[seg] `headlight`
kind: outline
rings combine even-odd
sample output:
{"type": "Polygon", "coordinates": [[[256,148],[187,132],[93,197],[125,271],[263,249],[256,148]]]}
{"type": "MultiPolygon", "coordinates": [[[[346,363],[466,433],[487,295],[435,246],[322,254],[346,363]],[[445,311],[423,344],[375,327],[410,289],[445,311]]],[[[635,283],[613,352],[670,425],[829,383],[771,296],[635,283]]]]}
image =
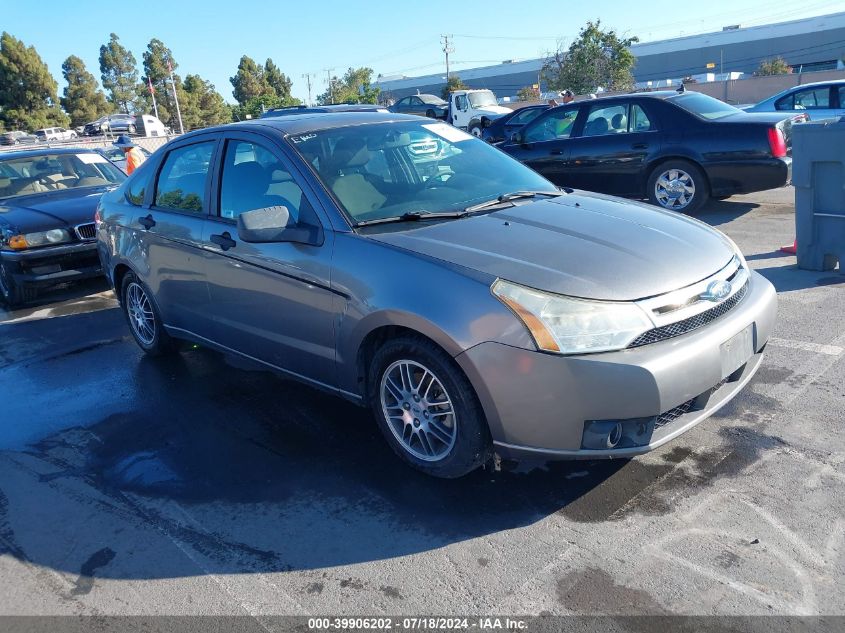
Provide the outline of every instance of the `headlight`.
{"type": "Polygon", "coordinates": [[[57,244],[70,241],[70,235],[68,231],[64,229],[53,229],[47,231],[37,232],[11,236],[9,239],[9,246],[13,249],[19,250],[34,247],[57,244]]]}
{"type": "Polygon", "coordinates": [[[538,348],[544,351],[566,354],[589,353],[623,349],[637,337],[654,326],[644,311],[633,303],[582,300],[548,293],[498,279],[491,288],[493,294],[512,310],[523,322],[531,334],[538,348]]]}

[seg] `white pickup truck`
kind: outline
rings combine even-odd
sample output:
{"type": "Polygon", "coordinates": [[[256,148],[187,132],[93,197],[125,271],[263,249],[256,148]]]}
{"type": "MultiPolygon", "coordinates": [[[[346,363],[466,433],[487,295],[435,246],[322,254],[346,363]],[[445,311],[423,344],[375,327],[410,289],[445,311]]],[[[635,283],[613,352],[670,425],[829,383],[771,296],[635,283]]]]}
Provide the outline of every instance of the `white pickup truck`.
{"type": "Polygon", "coordinates": [[[486,121],[492,120],[510,112],[508,108],[498,105],[494,93],[486,89],[471,89],[469,90],[458,90],[451,92],[449,100],[449,109],[447,114],[446,121],[454,126],[467,131],[480,138],[482,129],[486,121]]]}

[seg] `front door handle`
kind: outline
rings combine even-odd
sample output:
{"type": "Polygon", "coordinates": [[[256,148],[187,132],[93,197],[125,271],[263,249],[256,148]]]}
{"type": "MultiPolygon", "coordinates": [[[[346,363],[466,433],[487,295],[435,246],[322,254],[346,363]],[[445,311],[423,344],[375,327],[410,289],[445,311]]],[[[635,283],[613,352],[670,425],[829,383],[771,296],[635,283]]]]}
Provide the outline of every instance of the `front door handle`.
{"type": "Polygon", "coordinates": [[[139,218],[138,222],[147,230],[151,229],[151,228],[157,224],[150,213],[147,216],[139,218]]]}
{"type": "Polygon", "coordinates": [[[210,237],[211,242],[219,246],[223,250],[225,251],[236,246],[236,241],[232,239],[230,234],[228,231],[221,234],[212,234],[210,237]]]}
{"type": "Polygon", "coordinates": [[[649,144],[645,143],[636,143],[631,146],[633,150],[634,149],[647,149],[649,144]]]}
{"type": "Polygon", "coordinates": [[[550,155],[562,155],[564,151],[557,149],[550,151],[550,155]]]}

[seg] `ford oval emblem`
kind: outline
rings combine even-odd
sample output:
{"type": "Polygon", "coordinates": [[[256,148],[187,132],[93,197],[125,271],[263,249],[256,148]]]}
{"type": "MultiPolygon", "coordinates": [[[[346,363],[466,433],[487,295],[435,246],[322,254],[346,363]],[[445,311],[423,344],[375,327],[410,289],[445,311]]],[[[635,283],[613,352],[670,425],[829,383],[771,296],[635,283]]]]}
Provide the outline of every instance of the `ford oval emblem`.
{"type": "Polygon", "coordinates": [[[721,280],[715,280],[708,285],[704,293],[700,295],[700,299],[716,302],[724,299],[729,296],[732,290],[732,286],[730,282],[721,280]]]}

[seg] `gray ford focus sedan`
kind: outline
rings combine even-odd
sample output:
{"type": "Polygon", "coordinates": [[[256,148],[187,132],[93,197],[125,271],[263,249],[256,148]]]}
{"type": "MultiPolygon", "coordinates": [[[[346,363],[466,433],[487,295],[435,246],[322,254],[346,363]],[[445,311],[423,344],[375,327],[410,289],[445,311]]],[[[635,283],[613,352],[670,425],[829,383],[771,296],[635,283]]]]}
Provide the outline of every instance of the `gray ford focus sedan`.
{"type": "Polygon", "coordinates": [[[733,241],[699,221],[668,211],[602,195],[560,189],[501,151],[444,123],[393,113],[302,114],[227,125],[179,136],[146,161],[121,187],[102,196],[97,215],[99,255],[139,346],[152,355],[173,352],[183,339],[252,359],[269,368],[370,408],[391,448],[409,464],[436,477],[461,477],[498,454],[513,458],[535,456],[546,459],[630,457],[658,447],[705,419],[736,396],[757,370],[776,317],[776,295],[770,283],[749,268],[733,241]]]}

